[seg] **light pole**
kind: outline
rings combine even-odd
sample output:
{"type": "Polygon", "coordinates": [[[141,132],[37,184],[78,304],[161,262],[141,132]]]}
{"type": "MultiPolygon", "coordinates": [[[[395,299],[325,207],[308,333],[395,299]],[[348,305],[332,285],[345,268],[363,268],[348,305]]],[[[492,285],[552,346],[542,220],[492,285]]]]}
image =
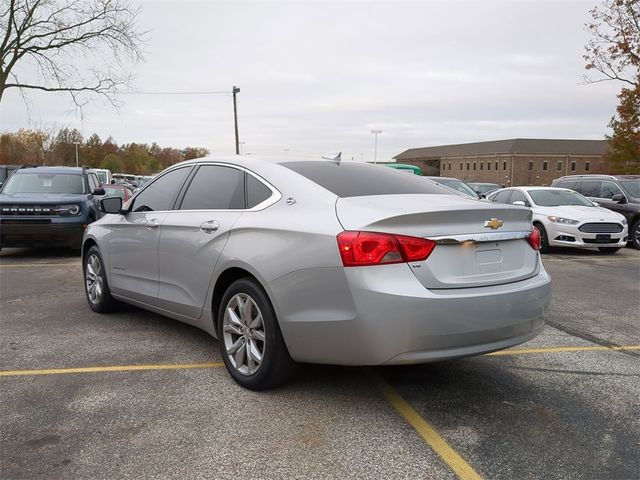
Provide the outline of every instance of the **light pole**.
{"type": "Polygon", "coordinates": [[[371,130],[371,133],[374,134],[374,164],[377,164],[377,140],[378,134],[382,134],[382,130],[371,130]]]}
{"type": "Polygon", "coordinates": [[[239,144],[238,125],[237,110],[236,95],[240,92],[240,88],[239,88],[234,85],[232,90],[233,96],[234,119],[235,133],[235,139],[236,155],[239,155],[239,144]]]}
{"type": "Polygon", "coordinates": [[[78,148],[79,142],[73,142],[75,146],[75,151],[76,163],[76,167],[79,167],[79,161],[78,148]]]}

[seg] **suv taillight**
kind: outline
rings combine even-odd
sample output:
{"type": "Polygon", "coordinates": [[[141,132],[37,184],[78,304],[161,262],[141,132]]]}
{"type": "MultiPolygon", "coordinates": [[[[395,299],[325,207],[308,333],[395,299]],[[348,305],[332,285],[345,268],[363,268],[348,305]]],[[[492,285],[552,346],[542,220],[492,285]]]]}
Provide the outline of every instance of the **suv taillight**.
{"type": "Polygon", "coordinates": [[[531,232],[527,239],[529,243],[534,250],[539,251],[541,248],[541,238],[540,233],[538,229],[534,227],[531,232]]]}
{"type": "Polygon", "coordinates": [[[422,238],[400,235],[372,232],[345,231],[338,234],[337,241],[342,261],[344,266],[365,266],[386,264],[403,263],[414,261],[422,261],[427,259],[435,247],[435,242],[431,240],[422,238]]]}

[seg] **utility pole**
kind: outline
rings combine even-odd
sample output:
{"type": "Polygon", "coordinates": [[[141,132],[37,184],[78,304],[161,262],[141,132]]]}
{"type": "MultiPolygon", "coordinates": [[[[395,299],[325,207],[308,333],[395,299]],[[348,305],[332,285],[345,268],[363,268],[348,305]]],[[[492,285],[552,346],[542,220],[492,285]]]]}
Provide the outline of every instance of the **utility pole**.
{"type": "Polygon", "coordinates": [[[375,147],[374,148],[374,164],[377,164],[377,136],[382,133],[382,130],[371,130],[371,133],[374,134],[375,139],[374,142],[375,147]]]}
{"type": "Polygon", "coordinates": [[[232,90],[233,96],[234,121],[235,131],[235,141],[236,155],[240,154],[239,147],[240,149],[239,141],[238,128],[237,107],[236,96],[240,91],[240,89],[234,85],[232,90]]]}
{"type": "Polygon", "coordinates": [[[76,163],[76,167],[79,167],[79,161],[78,148],[79,142],[73,142],[75,146],[75,151],[76,163]]]}

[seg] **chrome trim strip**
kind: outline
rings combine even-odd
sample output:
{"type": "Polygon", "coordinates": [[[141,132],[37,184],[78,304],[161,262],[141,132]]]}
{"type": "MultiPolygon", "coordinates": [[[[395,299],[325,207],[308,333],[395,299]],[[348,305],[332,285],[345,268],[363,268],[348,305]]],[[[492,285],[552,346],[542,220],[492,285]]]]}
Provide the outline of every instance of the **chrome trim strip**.
{"type": "Polygon", "coordinates": [[[504,241],[524,239],[530,236],[531,232],[529,231],[519,231],[515,232],[493,232],[473,234],[465,234],[434,237],[427,237],[432,240],[437,244],[445,245],[450,244],[459,244],[467,242],[480,243],[487,242],[504,241]]]}

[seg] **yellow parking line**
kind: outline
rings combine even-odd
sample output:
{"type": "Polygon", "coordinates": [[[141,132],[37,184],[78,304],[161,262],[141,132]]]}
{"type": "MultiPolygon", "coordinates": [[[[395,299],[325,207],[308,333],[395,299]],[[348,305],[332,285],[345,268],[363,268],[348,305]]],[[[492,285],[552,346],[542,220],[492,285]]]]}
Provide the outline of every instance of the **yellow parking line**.
{"type": "Polygon", "coordinates": [[[45,263],[23,264],[0,264],[0,268],[25,267],[40,267],[63,266],[81,266],[80,262],[75,262],[71,263],[45,263]]]}
{"type": "Polygon", "coordinates": [[[490,353],[485,355],[492,356],[503,356],[529,354],[542,353],[578,352],[601,351],[606,351],[611,350],[615,351],[640,350],[640,345],[631,345],[627,346],[571,346],[557,347],[529,348],[504,350],[490,353]]]}
{"type": "Polygon", "coordinates": [[[442,459],[455,473],[461,480],[478,480],[482,478],[465,459],[452,448],[428,422],[423,418],[401,397],[399,393],[378,375],[368,370],[369,376],[374,384],[380,391],[383,396],[394,408],[417,432],[423,439],[442,459]]]}
{"type": "Polygon", "coordinates": [[[172,364],[133,365],[107,366],[68,368],[53,369],[13,370],[0,371],[0,376],[20,376],[43,375],[106,372],[120,372],[137,371],[160,370],[194,369],[201,368],[217,368],[225,365],[221,362],[213,363],[172,364]]]}

